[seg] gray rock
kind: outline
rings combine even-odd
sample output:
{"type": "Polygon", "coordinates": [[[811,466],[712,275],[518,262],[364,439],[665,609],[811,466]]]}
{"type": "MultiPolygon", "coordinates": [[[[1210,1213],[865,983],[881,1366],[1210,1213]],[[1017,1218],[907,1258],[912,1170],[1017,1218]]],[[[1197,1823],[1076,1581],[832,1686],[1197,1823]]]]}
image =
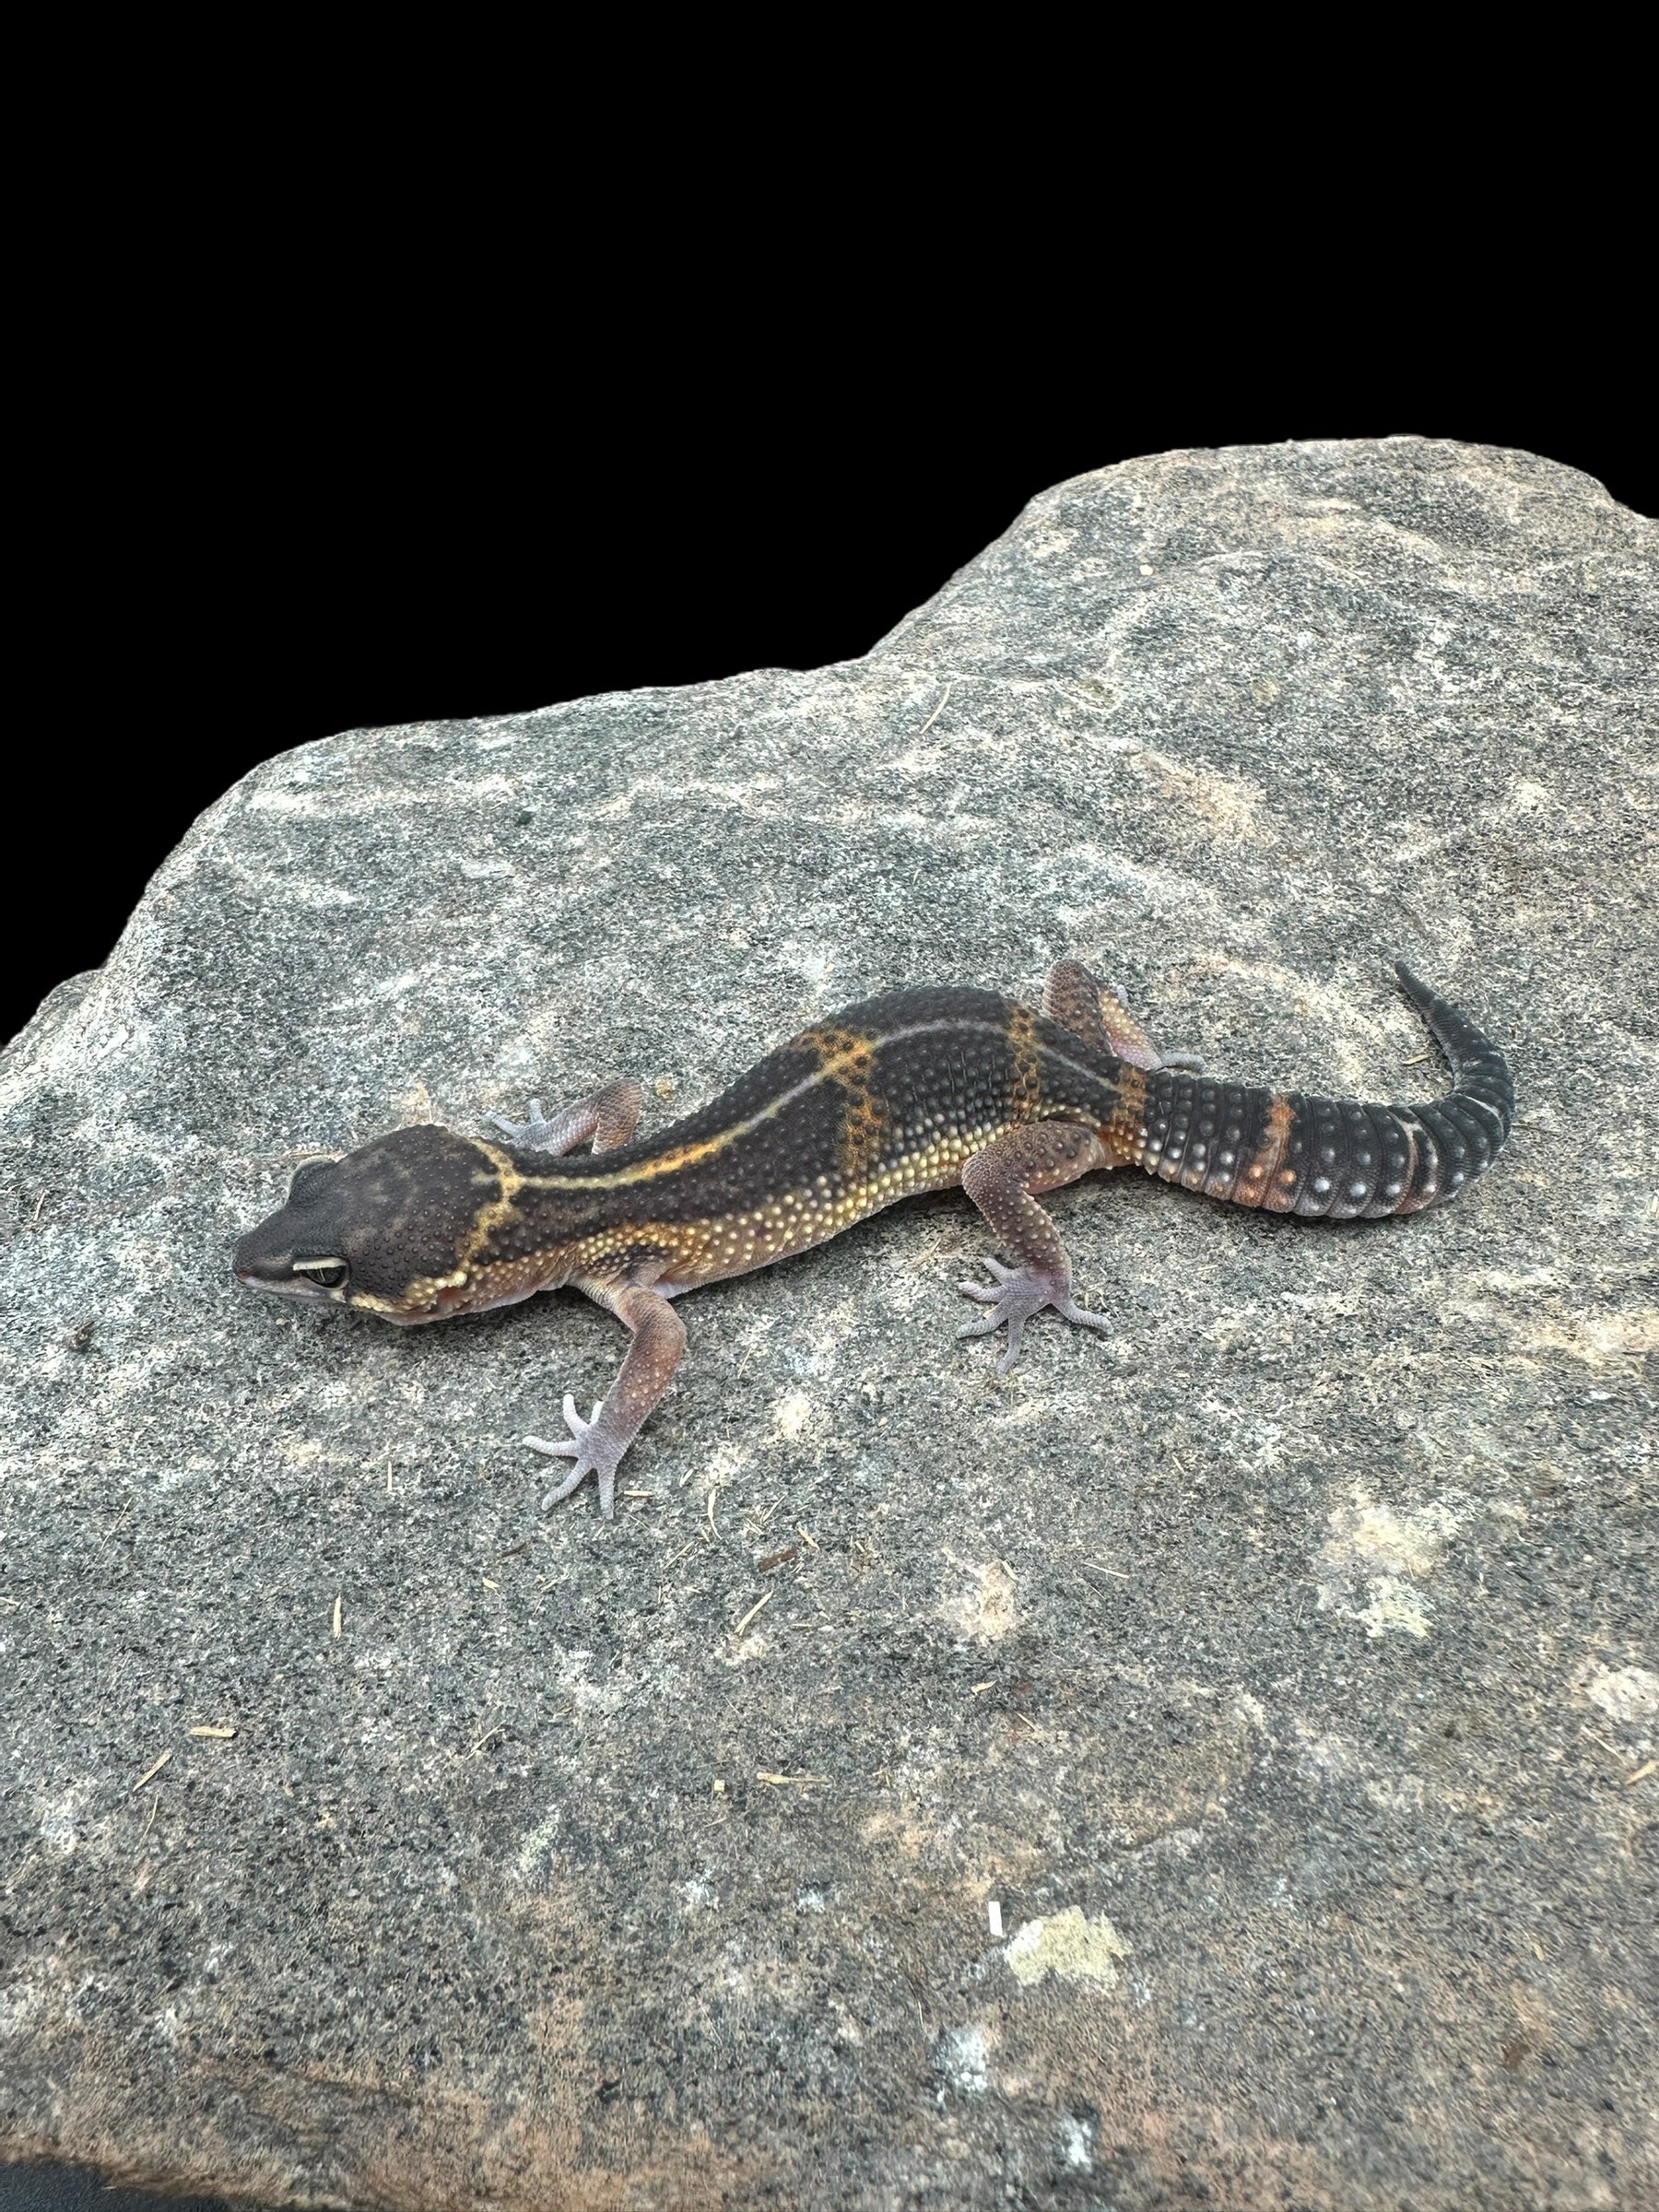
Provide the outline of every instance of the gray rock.
{"type": "Polygon", "coordinates": [[[1580,475],[1519,453],[1405,439],[1159,455],[1060,486],[861,661],[469,722],[347,734],[268,761],[211,808],[158,875],[106,968],[56,991],[0,1066],[6,1172],[0,2150],[101,2161],[152,2183],[361,2206],[1631,2206],[1653,2198],[1656,1699],[1650,1559],[1656,1075],[1653,877],[1655,531],[1580,475]],[[816,1014],[900,981],[964,979],[1030,994],[1063,950],[1099,964],[1163,1037],[1247,1079],[1404,1098],[1442,1087],[1384,962],[1404,956],[1506,1044],[1522,1101],[1511,1148],[1458,1206],[1397,1225],[1308,1226],[1218,1207],[1129,1174],[1054,1198],[1085,1298],[1120,1316],[1105,1340],[1039,1323],[1011,1379],[953,1335],[985,1231],[959,1197],[906,1205],[818,1253],[689,1300],[682,1378],[624,1467],[622,1512],[534,1511],[546,1470],[515,1440],[605,1387],[622,1333],[573,1295],[410,1334],[239,1294],[226,1255],[303,1156],[425,1117],[461,1125],[638,1074],[659,1126],[816,1014]]]}

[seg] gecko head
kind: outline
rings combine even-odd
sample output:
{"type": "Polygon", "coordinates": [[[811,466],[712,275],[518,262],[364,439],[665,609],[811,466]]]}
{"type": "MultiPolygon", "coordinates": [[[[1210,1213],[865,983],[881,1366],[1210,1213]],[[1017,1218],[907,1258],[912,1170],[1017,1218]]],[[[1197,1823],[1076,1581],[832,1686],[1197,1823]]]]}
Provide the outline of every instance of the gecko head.
{"type": "Polygon", "coordinates": [[[403,1128],[335,1159],[309,1160],[295,1172],[285,1205],[238,1241],[232,1264],[237,1279],[250,1288],[367,1310],[404,1325],[432,1321],[472,1303],[469,1256],[479,1246],[480,1218],[503,1199],[501,1173],[492,1150],[434,1124],[403,1128]]]}

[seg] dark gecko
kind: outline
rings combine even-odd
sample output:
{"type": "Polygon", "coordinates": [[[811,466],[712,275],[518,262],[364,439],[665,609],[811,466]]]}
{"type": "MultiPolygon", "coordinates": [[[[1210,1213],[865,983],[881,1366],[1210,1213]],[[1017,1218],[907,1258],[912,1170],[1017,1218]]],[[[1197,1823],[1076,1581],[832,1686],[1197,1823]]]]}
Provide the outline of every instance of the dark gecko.
{"type": "Polygon", "coordinates": [[[1453,1065],[1456,1088],[1436,1103],[1393,1107],[1273,1091],[1204,1077],[1191,1055],[1162,1055],[1125,1007],[1077,961],[1061,960],[1049,974],[1042,1015],[991,992],[952,986],[894,990],[810,1027],[763,1060],[717,1100],[655,1136],[637,1137],[641,1088],[619,1080],[546,1121],[536,1100],[523,1125],[490,1115],[509,1142],[471,1139],[437,1125],[405,1126],[335,1160],[302,1165],[282,1208],[240,1241],[233,1265],[244,1285],[357,1307],[409,1325],[516,1301],[572,1285],[617,1314],[633,1334],[619,1376],[586,1421],[564,1400],[570,1440],[526,1444],[575,1464],[544,1505],[569,1496],[591,1471],[608,1516],[619,1459],[668,1385],[686,1341],[672,1299],[820,1243],[903,1196],[961,1184],[1016,1265],[986,1260],[994,1283],[960,1286],[988,1311],[959,1335],[1008,1330],[1000,1370],[1012,1366],[1026,1323],[1044,1307],[1094,1329],[1113,1324],[1073,1303],[1068,1257],[1039,1196],[1093,1171],[1132,1165],[1209,1196],[1264,1210],[1329,1218],[1382,1218],[1446,1203],[1487,1167],[1511,1130],[1514,1095],[1507,1065],[1487,1037],[1402,967],[1397,975],[1453,1065]]]}

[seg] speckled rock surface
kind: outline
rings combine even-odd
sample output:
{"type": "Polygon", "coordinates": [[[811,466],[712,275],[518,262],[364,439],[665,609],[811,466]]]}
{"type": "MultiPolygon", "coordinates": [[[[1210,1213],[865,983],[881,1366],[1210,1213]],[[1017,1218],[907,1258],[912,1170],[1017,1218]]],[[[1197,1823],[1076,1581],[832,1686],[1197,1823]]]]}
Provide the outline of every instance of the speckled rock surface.
{"type": "Polygon", "coordinates": [[[1522,453],[1408,440],[1160,455],[1061,486],[861,662],[589,700],[496,721],[349,734],[269,761],[213,807],[160,872],[106,969],[61,988],[0,1065],[6,1226],[0,1543],[0,2154],[75,2156],[175,2185],[351,2207],[994,2206],[1626,2207],[1655,2200],[1653,1949],[1659,1677],[1650,1575],[1653,1349],[1655,531],[1580,476],[1522,453]],[[907,1205],[818,1253],[688,1300],[682,1378],[624,1468],[624,1512],[533,1510],[544,1470],[514,1441],[605,1386],[622,1333],[574,1295],[410,1334],[239,1294],[226,1255],[303,1157],[417,1118],[456,1123],[639,1074],[659,1126],[815,1015],[900,981],[965,979],[1029,994],[1062,950],[1116,976],[1158,1033],[1246,1079],[1409,1098],[1442,1080],[1383,963],[1406,956],[1511,1050],[1521,1103],[1512,1146],[1464,1203],[1399,1225],[1306,1226],[1226,1210],[1129,1175],[1055,1197],[1084,1297],[1121,1317],[1105,1340],[1039,1323],[1006,1383],[953,1288],[989,1240],[959,1197],[907,1205]]]}

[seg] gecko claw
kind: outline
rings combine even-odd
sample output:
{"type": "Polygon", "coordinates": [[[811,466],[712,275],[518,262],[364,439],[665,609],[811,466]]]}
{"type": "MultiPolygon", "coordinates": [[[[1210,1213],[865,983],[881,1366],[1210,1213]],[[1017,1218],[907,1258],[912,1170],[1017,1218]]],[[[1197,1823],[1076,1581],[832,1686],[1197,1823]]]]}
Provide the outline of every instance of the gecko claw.
{"type": "Polygon", "coordinates": [[[1051,1306],[1069,1324],[1107,1331],[1113,1325],[1110,1317],[1078,1307],[1070,1297],[1069,1273],[1055,1276],[1033,1267],[1010,1268],[992,1258],[984,1263],[996,1280],[996,1288],[964,1281],[959,1286],[963,1294],[991,1309],[983,1317],[964,1324],[957,1331],[959,1342],[989,1335],[1006,1324],[1007,1345],[997,1363],[997,1372],[1006,1374],[1015,1363],[1026,1324],[1038,1312],[1051,1306]]]}
{"type": "Polygon", "coordinates": [[[544,1512],[573,1494],[590,1472],[596,1476],[601,1515],[608,1519],[613,1514],[616,1471],[627,1444],[616,1445],[603,1428],[603,1402],[595,1402],[590,1417],[585,1420],[577,1413],[573,1395],[565,1395],[562,1415],[572,1435],[567,1440],[550,1441],[528,1434],[521,1439],[522,1445],[549,1457],[574,1458],[576,1465],[564,1481],[542,1497],[541,1509],[544,1512]]]}

